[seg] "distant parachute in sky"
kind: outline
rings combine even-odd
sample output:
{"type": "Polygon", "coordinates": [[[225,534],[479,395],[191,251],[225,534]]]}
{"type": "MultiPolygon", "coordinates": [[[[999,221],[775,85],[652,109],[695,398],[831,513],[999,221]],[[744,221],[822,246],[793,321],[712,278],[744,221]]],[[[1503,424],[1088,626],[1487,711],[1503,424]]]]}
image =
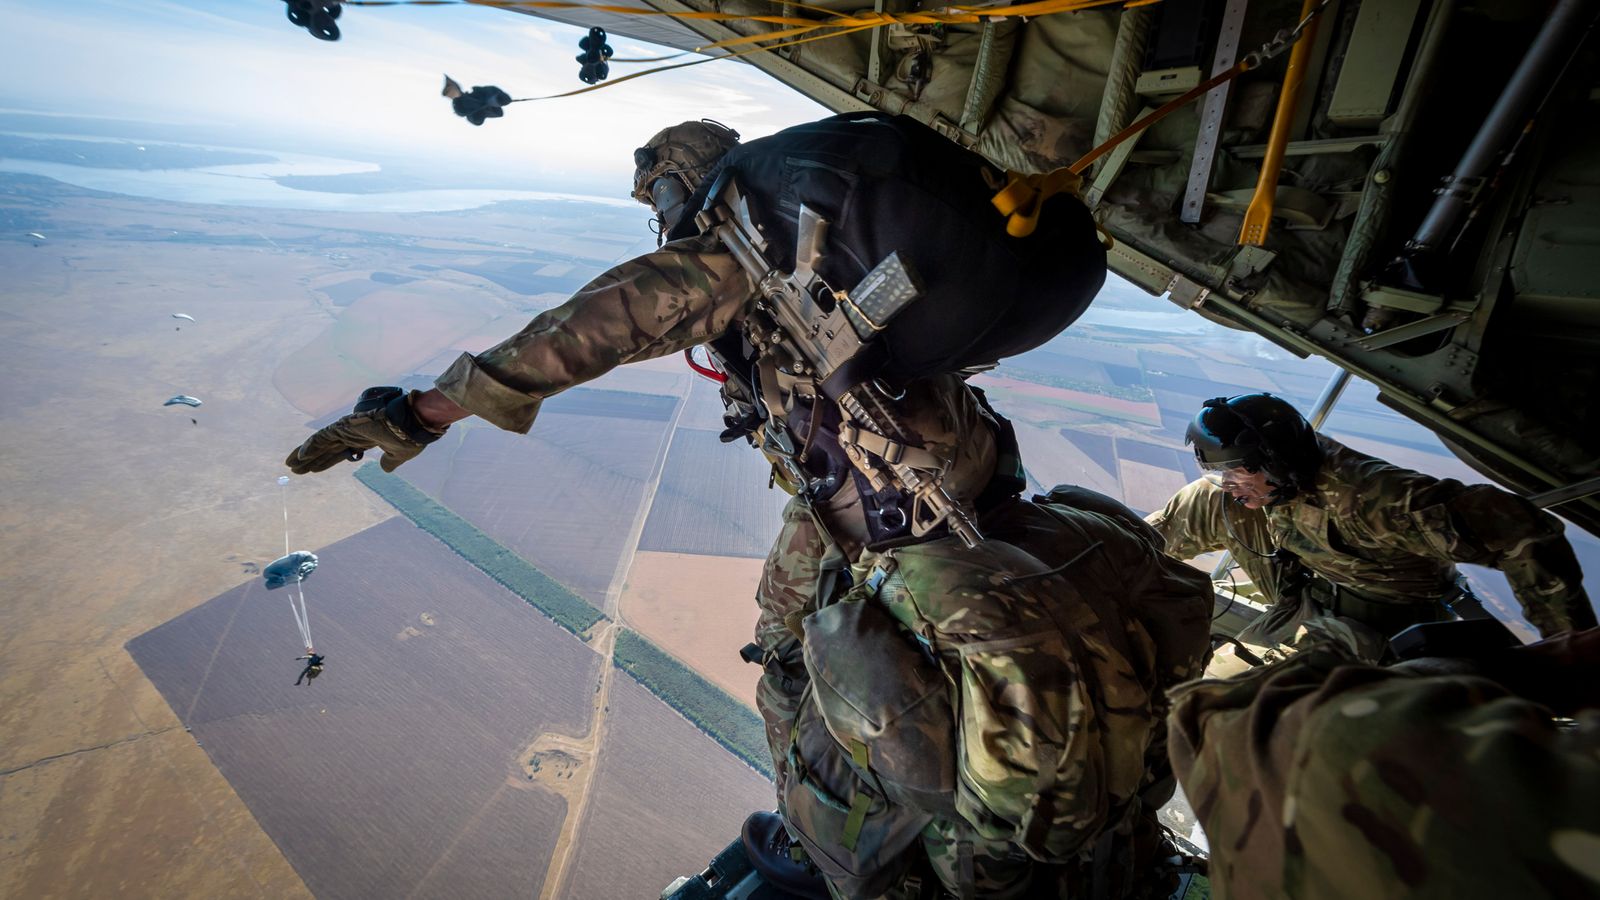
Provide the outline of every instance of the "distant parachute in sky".
{"type": "Polygon", "coordinates": [[[312,552],[303,550],[290,553],[268,564],[262,571],[268,591],[303,581],[317,568],[318,558],[312,552]]]}
{"type": "Polygon", "coordinates": [[[36,232],[28,232],[25,236],[41,241],[46,240],[46,238],[43,234],[36,232]]]}
{"type": "Polygon", "coordinates": [[[168,406],[180,404],[198,408],[203,404],[200,399],[187,395],[180,394],[175,396],[164,402],[163,406],[168,406]]]}
{"type": "Polygon", "coordinates": [[[193,316],[185,313],[174,313],[171,318],[187,320],[191,322],[196,322],[193,316]]]}

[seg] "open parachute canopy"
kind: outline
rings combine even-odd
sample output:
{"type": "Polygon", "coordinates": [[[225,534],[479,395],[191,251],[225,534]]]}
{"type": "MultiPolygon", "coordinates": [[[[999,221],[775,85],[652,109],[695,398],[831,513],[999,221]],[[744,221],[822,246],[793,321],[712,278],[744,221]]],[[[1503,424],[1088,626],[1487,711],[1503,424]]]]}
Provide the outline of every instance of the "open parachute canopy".
{"type": "Polygon", "coordinates": [[[318,557],[311,552],[302,550],[290,553],[270,563],[264,568],[262,572],[268,591],[303,581],[318,567],[318,557]]]}

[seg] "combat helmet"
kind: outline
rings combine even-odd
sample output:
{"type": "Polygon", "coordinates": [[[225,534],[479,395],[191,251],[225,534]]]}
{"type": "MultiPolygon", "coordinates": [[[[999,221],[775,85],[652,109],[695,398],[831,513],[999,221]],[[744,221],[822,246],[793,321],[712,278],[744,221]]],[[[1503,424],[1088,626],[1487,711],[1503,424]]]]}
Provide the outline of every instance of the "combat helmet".
{"type": "Polygon", "coordinates": [[[1207,472],[1240,467],[1251,472],[1265,472],[1274,489],[1270,503],[1281,503],[1312,487],[1323,460],[1323,453],[1311,425],[1291,404],[1267,392],[1208,399],[1186,430],[1185,443],[1193,446],[1199,466],[1207,472]]]}
{"type": "Polygon", "coordinates": [[[738,132],[710,119],[682,123],[662,130],[634,152],[635,168],[632,197],[656,211],[660,234],[665,235],[673,229],[684,215],[688,201],[705,177],[728,150],[739,143],[738,132]]]}

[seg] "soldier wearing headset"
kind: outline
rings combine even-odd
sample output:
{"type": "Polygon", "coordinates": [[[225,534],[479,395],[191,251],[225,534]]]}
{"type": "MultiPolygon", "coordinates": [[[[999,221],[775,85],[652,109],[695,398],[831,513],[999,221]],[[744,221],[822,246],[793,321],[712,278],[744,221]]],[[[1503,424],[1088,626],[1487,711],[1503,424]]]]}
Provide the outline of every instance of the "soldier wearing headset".
{"type": "Polygon", "coordinates": [[[1582,586],[1581,570],[1558,519],[1521,497],[1488,485],[1468,485],[1404,469],[1358,452],[1316,432],[1294,406],[1268,393],[1209,399],[1186,430],[1205,477],[1186,486],[1147,520],[1164,536],[1168,555],[1184,560],[1218,550],[1229,550],[1272,607],[1238,637],[1262,645],[1291,642],[1301,624],[1337,616],[1359,653],[1377,660],[1388,638],[1413,624],[1454,618],[1451,605],[1464,597],[1457,562],[1489,566],[1504,571],[1529,622],[1545,637],[1596,626],[1596,614],[1582,586]]]}

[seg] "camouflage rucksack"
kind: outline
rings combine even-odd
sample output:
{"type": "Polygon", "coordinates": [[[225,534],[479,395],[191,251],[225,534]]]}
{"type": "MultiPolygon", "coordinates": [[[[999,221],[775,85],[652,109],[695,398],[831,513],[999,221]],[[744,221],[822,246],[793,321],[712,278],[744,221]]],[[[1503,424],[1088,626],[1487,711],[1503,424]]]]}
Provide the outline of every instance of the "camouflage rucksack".
{"type": "Polygon", "coordinates": [[[808,687],[791,731],[788,774],[782,785],[784,821],[812,862],[844,896],[878,897],[899,881],[910,861],[909,850],[933,815],[890,800],[882,782],[871,777],[866,756],[854,760],[832,737],[808,687]]]}
{"type": "Polygon", "coordinates": [[[1146,779],[1146,752],[1160,726],[1149,693],[1126,662],[1126,627],[1111,604],[1091,604],[1066,576],[1073,562],[1053,569],[1014,546],[992,539],[972,549],[953,537],[891,550],[873,560],[874,569],[886,572],[876,599],[898,621],[930,646],[949,680],[958,717],[956,810],[984,838],[1011,842],[1042,862],[1070,862],[1096,837],[1119,822],[1146,779]]]}
{"type": "Polygon", "coordinates": [[[859,586],[805,619],[803,649],[809,684],[791,735],[788,780],[783,788],[786,820],[817,867],[847,896],[877,896],[898,880],[908,861],[906,852],[936,812],[951,816],[955,782],[954,725],[947,685],[940,670],[909,635],[870,596],[875,584],[859,586]]]}
{"type": "Polygon", "coordinates": [[[804,653],[811,684],[790,758],[808,765],[807,782],[786,793],[791,822],[830,878],[849,867],[852,878],[900,871],[894,854],[910,846],[913,829],[936,818],[965,820],[982,838],[1012,843],[1045,863],[1072,863],[1112,845],[1111,832],[1124,832],[1171,793],[1163,721],[1165,687],[1199,674],[1206,645],[1211,586],[1203,573],[1163,556],[1153,531],[1120,503],[1080,490],[1059,489],[1031,504],[1013,500],[989,511],[980,522],[990,538],[974,549],[950,537],[863,555],[854,568],[856,588],[804,620],[804,653]]]}

